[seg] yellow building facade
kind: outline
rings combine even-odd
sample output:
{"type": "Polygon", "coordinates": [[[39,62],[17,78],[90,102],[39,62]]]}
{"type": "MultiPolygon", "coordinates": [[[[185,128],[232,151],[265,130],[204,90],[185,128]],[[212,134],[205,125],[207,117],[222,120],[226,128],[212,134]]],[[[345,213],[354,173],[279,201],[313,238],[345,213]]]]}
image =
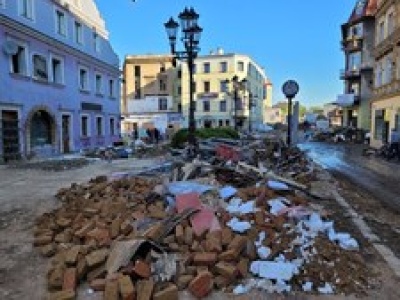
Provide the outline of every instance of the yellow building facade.
{"type": "MultiPolygon", "coordinates": [[[[254,61],[249,56],[237,54],[226,54],[220,49],[209,55],[201,56],[195,59],[194,76],[194,100],[196,104],[195,116],[197,128],[210,127],[234,126],[236,120],[239,129],[247,130],[250,122],[254,128],[263,123],[265,107],[272,104],[272,84],[267,78],[263,69],[254,61]],[[234,89],[232,80],[234,76],[238,77],[239,81],[246,79],[245,87],[237,92],[238,97],[236,111],[234,105],[234,89]]],[[[177,91],[180,96],[185,127],[188,126],[189,104],[189,72],[186,64],[182,63],[180,66],[180,79],[177,87],[177,91]]]]}
{"type": "Polygon", "coordinates": [[[386,142],[390,142],[390,133],[391,129],[395,129],[400,130],[400,1],[382,0],[377,2],[375,42],[374,56],[375,58],[374,77],[374,95],[371,107],[371,146],[378,147],[386,142]]]}
{"type": "Polygon", "coordinates": [[[125,59],[123,67],[123,79],[121,98],[121,113],[123,117],[122,128],[122,133],[129,133],[136,129],[142,129],[142,131],[150,127],[157,127],[161,132],[165,132],[167,127],[180,127],[181,119],[179,99],[175,93],[178,76],[178,71],[173,65],[173,57],[170,55],[128,55],[125,59]]]}

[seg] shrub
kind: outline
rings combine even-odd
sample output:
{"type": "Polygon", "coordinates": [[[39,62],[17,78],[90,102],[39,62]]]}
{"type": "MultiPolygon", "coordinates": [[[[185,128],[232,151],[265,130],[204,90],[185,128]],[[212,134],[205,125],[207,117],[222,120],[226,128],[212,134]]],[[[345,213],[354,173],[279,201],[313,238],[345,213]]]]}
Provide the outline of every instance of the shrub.
{"type": "MultiPolygon", "coordinates": [[[[216,128],[204,128],[196,129],[195,136],[200,139],[205,139],[214,137],[223,138],[234,139],[238,139],[240,134],[232,128],[228,127],[218,127],[216,128]]],[[[188,133],[188,129],[186,128],[180,130],[174,134],[171,140],[171,147],[176,148],[182,148],[187,141],[188,133]]]]}

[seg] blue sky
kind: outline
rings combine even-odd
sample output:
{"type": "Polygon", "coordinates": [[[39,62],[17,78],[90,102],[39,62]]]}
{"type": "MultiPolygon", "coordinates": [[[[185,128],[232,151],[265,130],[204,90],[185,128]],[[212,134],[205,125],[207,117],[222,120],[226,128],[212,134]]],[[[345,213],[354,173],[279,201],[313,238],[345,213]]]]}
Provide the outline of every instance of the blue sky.
{"type": "Polygon", "coordinates": [[[343,66],[343,54],[340,49],[341,30],[340,25],[347,21],[356,0],[301,0],[246,0],[153,0],[95,0],[110,32],[110,39],[115,50],[122,61],[126,54],[155,54],[168,53],[169,47],[163,24],[171,16],[175,17],[187,6],[193,6],[200,15],[199,24],[203,29],[200,45],[203,55],[220,46],[227,52],[233,52],[250,55],[259,65],[265,68],[266,73],[274,85],[273,99],[274,103],[284,98],[281,91],[281,86],[286,79],[294,79],[299,82],[300,92],[295,99],[308,106],[334,101],[344,88],[339,78],[339,71],[343,66]]]}

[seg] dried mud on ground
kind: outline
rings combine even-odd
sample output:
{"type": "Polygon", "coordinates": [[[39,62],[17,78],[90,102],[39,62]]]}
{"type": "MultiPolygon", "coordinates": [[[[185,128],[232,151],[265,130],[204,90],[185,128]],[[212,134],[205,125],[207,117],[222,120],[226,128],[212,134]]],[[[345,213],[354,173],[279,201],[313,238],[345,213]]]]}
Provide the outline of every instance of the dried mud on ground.
{"type": "MultiPolygon", "coordinates": [[[[109,174],[113,172],[124,171],[131,168],[132,161],[109,164],[102,162],[89,165],[79,169],[55,173],[36,170],[6,169],[0,166],[0,299],[44,299],[47,291],[46,282],[47,260],[40,257],[38,251],[32,248],[32,231],[34,220],[42,214],[52,210],[60,205],[54,196],[60,187],[69,187],[72,182],[85,182],[98,175],[109,174]]],[[[349,215],[333,200],[313,201],[316,206],[320,206],[329,214],[329,218],[335,221],[335,227],[350,232],[361,244],[360,255],[370,264],[377,279],[370,283],[371,288],[365,295],[339,295],[331,296],[309,295],[269,295],[264,292],[253,292],[236,299],[344,299],[379,299],[390,300],[400,299],[400,292],[398,288],[399,279],[395,277],[386,264],[375,250],[361,235],[352,223],[349,215]]],[[[388,247],[395,245],[400,246],[395,237],[394,233],[382,238],[382,233],[388,234],[389,227],[395,232],[399,228],[400,222],[397,214],[386,209],[364,195],[355,196],[353,186],[341,182],[341,195],[361,214],[365,215],[369,224],[376,224],[377,229],[371,226],[382,239],[388,241],[388,247]]],[[[100,294],[91,294],[83,287],[77,299],[102,299],[100,294]]],[[[209,299],[228,299],[232,297],[219,293],[214,293],[209,299]]],[[[154,161],[147,160],[140,165],[154,165],[154,161]]],[[[186,293],[182,293],[182,299],[193,299],[186,293]]],[[[393,251],[399,255],[399,250],[394,247],[393,251]]]]}

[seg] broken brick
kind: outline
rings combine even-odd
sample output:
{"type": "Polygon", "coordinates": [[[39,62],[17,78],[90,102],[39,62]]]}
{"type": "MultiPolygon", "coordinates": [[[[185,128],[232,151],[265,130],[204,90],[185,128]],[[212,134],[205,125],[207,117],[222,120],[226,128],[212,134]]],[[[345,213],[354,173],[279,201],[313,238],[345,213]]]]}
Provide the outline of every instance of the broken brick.
{"type": "Polygon", "coordinates": [[[227,227],[223,227],[225,228],[222,228],[221,237],[221,244],[224,246],[228,246],[232,241],[233,237],[233,233],[231,229],[227,227]]]}
{"type": "Polygon", "coordinates": [[[155,293],[153,297],[153,300],[177,300],[178,298],[178,289],[176,285],[170,284],[169,286],[162,290],[155,293]]]}
{"type": "Polygon", "coordinates": [[[203,253],[195,253],[193,260],[194,265],[199,265],[212,266],[217,260],[217,253],[209,252],[205,252],[203,253]]]}
{"type": "Polygon", "coordinates": [[[77,262],[79,253],[81,249],[81,247],[80,245],[76,245],[69,249],[66,255],[66,259],[65,260],[66,264],[71,265],[75,265],[77,262]]]}
{"type": "Polygon", "coordinates": [[[34,246],[43,246],[48,244],[52,242],[53,240],[53,236],[49,235],[41,235],[43,236],[39,236],[35,237],[33,242],[34,246]]]}
{"type": "Polygon", "coordinates": [[[116,280],[107,280],[105,286],[104,295],[103,299],[106,300],[114,300],[119,299],[119,288],[118,281],[116,280]]]}
{"type": "Polygon", "coordinates": [[[218,259],[222,261],[233,261],[237,259],[239,255],[235,249],[231,249],[229,250],[228,250],[219,254],[218,259]]]}
{"type": "Polygon", "coordinates": [[[127,235],[132,232],[133,228],[131,224],[130,220],[125,220],[125,221],[121,223],[120,228],[120,230],[123,235],[127,235]]]}
{"type": "Polygon", "coordinates": [[[56,246],[52,243],[50,244],[49,244],[40,248],[40,251],[42,255],[46,257],[50,257],[54,255],[56,252],[56,246]]]}
{"type": "Polygon", "coordinates": [[[191,246],[193,243],[193,230],[191,226],[186,226],[185,228],[185,232],[184,241],[186,245],[191,246]]]}
{"type": "Polygon", "coordinates": [[[135,298],[135,289],[132,283],[130,276],[120,276],[118,280],[119,286],[119,290],[122,297],[122,300],[134,300],[135,298]]]}
{"type": "Polygon", "coordinates": [[[151,269],[149,265],[145,262],[141,260],[137,260],[133,268],[133,272],[137,275],[143,278],[149,278],[151,275],[151,269]]]}
{"type": "Polygon", "coordinates": [[[114,239],[119,235],[120,229],[122,222],[121,218],[119,216],[112,221],[111,226],[110,233],[111,231],[111,238],[114,239]]]}
{"type": "Polygon", "coordinates": [[[198,298],[203,298],[207,296],[212,290],[213,286],[213,278],[211,273],[209,272],[202,272],[196,276],[190,283],[188,288],[192,295],[198,298]]]}
{"type": "Polygon", "coordinates": [[[76,296],[76,295],[75,291],[71,290],[65,290],[56,292],[50,294],[48,298],[50,300],[74,300],[76,296]]]}
{"type": "Polygon", "coordinates": [[[233,239],[229,245],[228,246],[228,250],[235,250],[238,254],[241,253],[247,244],[247,238],[244,236],[239,235],[235,235],[233,239]]]}
{"type": "Polygon", "coordinates": [[[85,237],[88,232],[94,228],[94,226],[95,226],[93,221],[89,221],[89,222],[85,224],[82,228],[75,232],[75,235],[81,238],[85,237]]]}
{"type": "Polygon", "coordinates": [[[188,284],[193,280],[194,276],[192,275],[182,275],[178,277],[177,281],[177,285],[179,290],[183,290],[187,288],[188,284]]]}
{"type": "Polygon", "coordinates": [[[101,265],[87,273],[87,275],[86,275],[89,282],[94,280],[97,279],[101,279],[106,277],[107,272],[104,265],[101,265]]]}
{"type": "Polygon", "coordinates": [[[224,262],[220,262],[215,265],[215,269],[217,273],[225,277],[230,279],[234,279],[237,275],[237,268],[231,264],[224,262]]]}
{"type": "Polygon", "coordinates": [[[147,280],[139,280],[136,284],[137,296],[137,300],[149,300],[151,299],[154,287],[154,281],[151,279],[147,280]]]}
{"type": "Polygon", "coordinates": [[[64,269],[65,269],[63,265],[56,265],[55,267],[49,270],[48,275],[48,285],[49,289],[58,290],[62,289],[64,277],[64,269]]]}
{"type": "Polygon", "coordinates": [[[101,249],[92,252],[84,257],[86,258],[86,262],[89,268],[97,266],[105,261],[109,253],[109,250],[107,249],[101,249]]]}
{"type": "Polygon", "coordinates": [[[95,279],[91,281],[89,285],[91,289],[93,289],[95,291],[104,291],[105,289],[106,280],[102,278],[100,279],[95,279]]]}
{"type": "Polygon", "coordinates": [[[206,251],[211,252],[215,252],[220,253],[222,250],[221,240],[215,237],[211,237],[207,239],[205,243],[205,247],[206,251]]]}
{"type": "Polygon", "coordinates": [[[177,243],[182,244],[183,244],[185,239],[184,234],[184,230],[183,226],[179,224],[179,225],[176,226],[175,231],[175,235],[177,243]]]}
{"type": "Polygon", "coordinates": [[[87,270],[87,266],[85,258],[80,258],[82,259],[78,259],[77,267],[77,271],[78,281],[82,280],[83,278],[86,274],[87,270]]]}
{"type": "Polygon", "coordinates": [[[246,278],[248,273],[249,267],[249,259],[245,258],[241,258],[237,266],[238,272],[239,270],[239,274],[242,278],[246,278]]]}
{"type": "Polygon", "coordinates": [[[64,271],[63,284],[62,290],[75,290],[77,285],[77,273],[76,268],[67,268],[65,272],[64,271]]]}

